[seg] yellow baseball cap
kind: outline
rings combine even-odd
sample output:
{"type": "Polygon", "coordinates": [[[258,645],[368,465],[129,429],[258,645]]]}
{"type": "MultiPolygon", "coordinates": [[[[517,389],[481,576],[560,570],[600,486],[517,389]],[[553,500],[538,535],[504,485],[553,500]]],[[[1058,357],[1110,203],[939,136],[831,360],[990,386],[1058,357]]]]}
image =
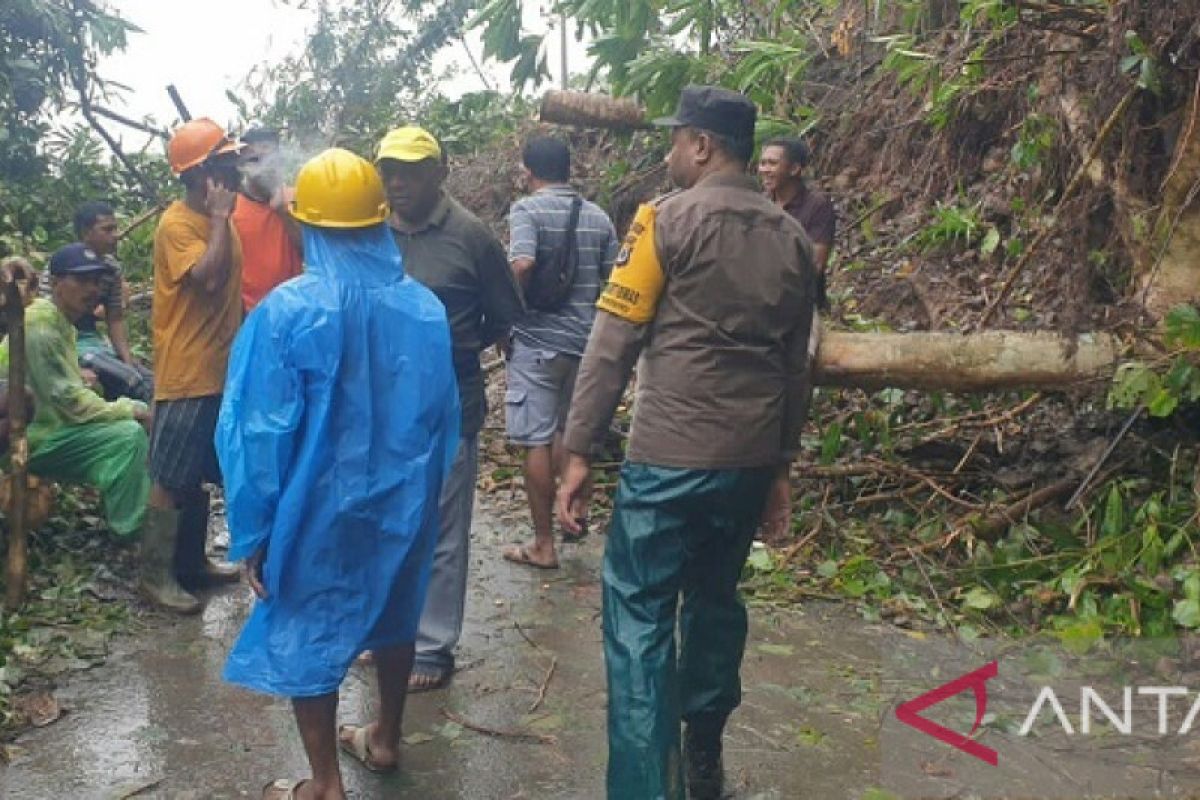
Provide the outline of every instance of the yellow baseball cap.
{"type": "Polygon", "coordinates": [[[375,160],[391,159],[407,162],[415,162],[427,159],[441,160],[442,152],[440,145],[434,136],[422,128],[414,126],[406,126],[389,131],[379,144],[375,160]]]}

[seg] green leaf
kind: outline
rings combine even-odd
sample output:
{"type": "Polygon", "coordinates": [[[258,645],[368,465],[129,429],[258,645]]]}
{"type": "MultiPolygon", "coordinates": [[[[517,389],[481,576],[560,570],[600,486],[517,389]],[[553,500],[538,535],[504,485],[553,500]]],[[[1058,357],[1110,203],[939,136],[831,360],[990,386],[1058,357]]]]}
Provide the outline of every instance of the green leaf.
{"type": "Polygon", "coordinates": [[[1177,624],[1183,627],[1193,629],[1200,628],[1200,600],[1193,598],[1176,600],[1173,607],[1172,618],[1177,624]]]}
{"type": "Polygon", "coordinates": [[[861,796],[860,800],[900,800],[899,796],[885,790],[877,788],[867,788],[861,796]]]}
{"type": "Polygon", "coordinates": [[[1103,640],[1103,630],[1099,622],[1095,620],[1086,620],[1073,623],[1058,630],[1055,634],[1067,650],[1075,654],[1080,655],[1087,653],[1094,645],[1103,640]]]}
{"type": "Polygon", "coordinates": [[[806,726],[800,729],[796,736],[798,742],[802,745],[808,747],[821,747],[824,743],[827,737],[824,733],[814,728],[806,726]]]}
{"type": "Polygon", "coordinates": [[[1101,535],[1107,537],[1114,537],[1123,532],[1125,527],[1125,511],[1124,500],[1118,487],[1115,482],[1110,487],[1106,500],[1101,526],[1101,535]]]}
{"type": "Polygon", "coordinates": [[[816,571],[817,575],[826,579],[832,579],[839,573],[839,563],[835,560],[826,560],[817,566],[816,571]]]}
{"type": "Polygon", "coordinates": [[[775,568],[771,554],[767,548],[757,544],[753,547],[747,559],[747,564],[756,571],[763,572],[768,572],[775,568]]]}
{"type": "Polygon", "coordinates": [[[1181,346],[1193,349],[1200,349],[1200,310],[1193,306],[1187,305],[1174,307],[1168,314],[1165,323],[1167,345],[1173,346],[1181,346]]]}
{"type": "Polygon", "coordinates": [[[981,244],[981,253],[985,256],[991,256],[997,249],[1001,243],[1001,235],[998,229],[994,226],[990,226],[981,244]]]}
{"type": "Polygon", "coordinates": [[[1160,418],[1168,416],[1174,412],[1179,403],[1179,397],[1167,388],[1165,387],[1160,389],[1151,400],[1147,408],[1148,412],[1151,416],[1160,418]]]}
{"type": "Polygon", "coordinates": [[[993,592],[981,586],[976,586],[967,591],[963,597],[963,602],[966,607],[978,610],[987,610],[995,607],[1001,604],[1001,599],[993,592]]]}
{"type": "Polygon", "coordinates": [[[758,645],[757,649],[761,652],[769,655],[782,656],[790,656],[794,655],[794,646],[786,644],[778,644],[764,643],[758,645]]]}
{"type": "Polygon", "coordinates": [[[829,425],[822,438],[820,459],[822,464],[828,465],[834,462],[840,453],[842,441],[842,424],[835,422],[829,425]]]}

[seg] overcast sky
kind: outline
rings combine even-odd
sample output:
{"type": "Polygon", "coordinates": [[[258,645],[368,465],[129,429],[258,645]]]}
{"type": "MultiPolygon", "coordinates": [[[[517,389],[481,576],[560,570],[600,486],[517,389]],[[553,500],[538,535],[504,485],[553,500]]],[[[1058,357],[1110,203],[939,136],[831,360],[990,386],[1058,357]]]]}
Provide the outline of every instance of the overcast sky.
{"type": "MultiPolygon", "coordinates": [[[[236,110],[225,96],[226,89],[235,89],[255,65],[299,51],[313,22],[314,13],[272,0],[110,0],[110,7],[145,32],[131,35],[128,49],[101,62],[100,75],[131,87],[114,109],[138,117],[150,113],[163,125],[177,117],[164,87],[174,83],[194,116],[210,116],[225,126],[237,118],[236,110]]],[[[434,66],[461,65],[460,76],[443,88],[450,96],[484,88],[471,67],[460,44],[446,48],[437,58],[434,66]]],[[[495,86],[504,87],[508,65],[484,65],[495,86]]],[[[526,26],[545,28],[536,15],[536,7],[527,9],[526,26]]],[[[549,66],[557,78],[559,70],[558,47],[551,47],[549,66]]],[[[477,59],[482,55],[477,32],[467,37],[477,59]]],[[[578,63],[584,48],[573,44],[571,57],[578,63]]]]}

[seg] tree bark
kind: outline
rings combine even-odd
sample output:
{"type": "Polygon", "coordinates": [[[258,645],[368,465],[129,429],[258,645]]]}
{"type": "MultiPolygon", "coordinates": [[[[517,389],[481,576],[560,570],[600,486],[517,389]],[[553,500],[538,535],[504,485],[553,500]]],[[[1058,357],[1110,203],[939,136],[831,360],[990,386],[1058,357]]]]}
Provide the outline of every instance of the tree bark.
{"type": "Polygon", "coordinates": [[[1162,318],[1177,304],[1200,302],[1200,205],[1196,201],[1200,193],[1200,76],[1198,76],[1195,92],[1187,110],[1185,125],[1177,144],[1171,169],[1162,188],[1162,206],[1150,241],[1139,259],[1140,274],[1139,283],[1145,308],[1153,318],[1162,318]]]}
{"type": "Polygon", "coordinates": [[[631,130],[651,127],[645,118],[645,111],[634,101],[624,98],[616,98],[605,95],[571,91],[547,91],[543,98],[539,116],[542,121],[578,127],[606,128],[616,130],[631,130]]]}
{"type": "Polygon", "coordinates": [[[26,435],[27,412],[25,387],[26,383],[24,306],[36,276],[30,265],[21,258],[9,258],[0,264],[0,288],[3,292],[2,304],[9,343],[8,398],[8,415],[11,485],[7,510],[8,536],[6,575],[5,608],[15,610],[23,602],[28,573],[27,519],[28,515],[27,499],[29,450],[26,435]]]}
{"type": "Polygon", "coordinates": [[[1106,334],[1083,334],[1074,341],[1052,333],[1033,332],[990,331],[966,336],[953,333],[858,333],[828,332],[822,338],[816,361],[816,381],[818,385],[874,389],[886,387],[971,393],[1017,389],[1064,389],[1087,382],[1109,380],[1114,373],[1120,353],[1119,341],[1106,334]]]}

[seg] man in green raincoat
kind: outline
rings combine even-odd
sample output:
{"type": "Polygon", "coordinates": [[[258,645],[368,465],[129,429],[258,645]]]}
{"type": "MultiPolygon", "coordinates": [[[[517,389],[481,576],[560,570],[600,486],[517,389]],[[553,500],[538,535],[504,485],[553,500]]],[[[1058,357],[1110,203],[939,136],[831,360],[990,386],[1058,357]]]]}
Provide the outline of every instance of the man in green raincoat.
{"type": "MultiPolygon", "coordinates": [[[[142,527],[150,485],[145,463],[149,440],[143,424],[150,418],[146,403],[124,397],[108,403],[85,384],[78,363],[75,322],[95,308],[112,267],[83,243],[75,243],[57,250],[50,259],[50,297],[33,300],[26,312],[27,383],[34,396],[36,411],[27,432],[30,449],[29,470],[34,474],[62,482],[89,484],[100,488],[109,527],[122,538],[137,533],[142,527]]],[[[8,365],[8,340],[0,346],[0,365],[8,365]]]]}

